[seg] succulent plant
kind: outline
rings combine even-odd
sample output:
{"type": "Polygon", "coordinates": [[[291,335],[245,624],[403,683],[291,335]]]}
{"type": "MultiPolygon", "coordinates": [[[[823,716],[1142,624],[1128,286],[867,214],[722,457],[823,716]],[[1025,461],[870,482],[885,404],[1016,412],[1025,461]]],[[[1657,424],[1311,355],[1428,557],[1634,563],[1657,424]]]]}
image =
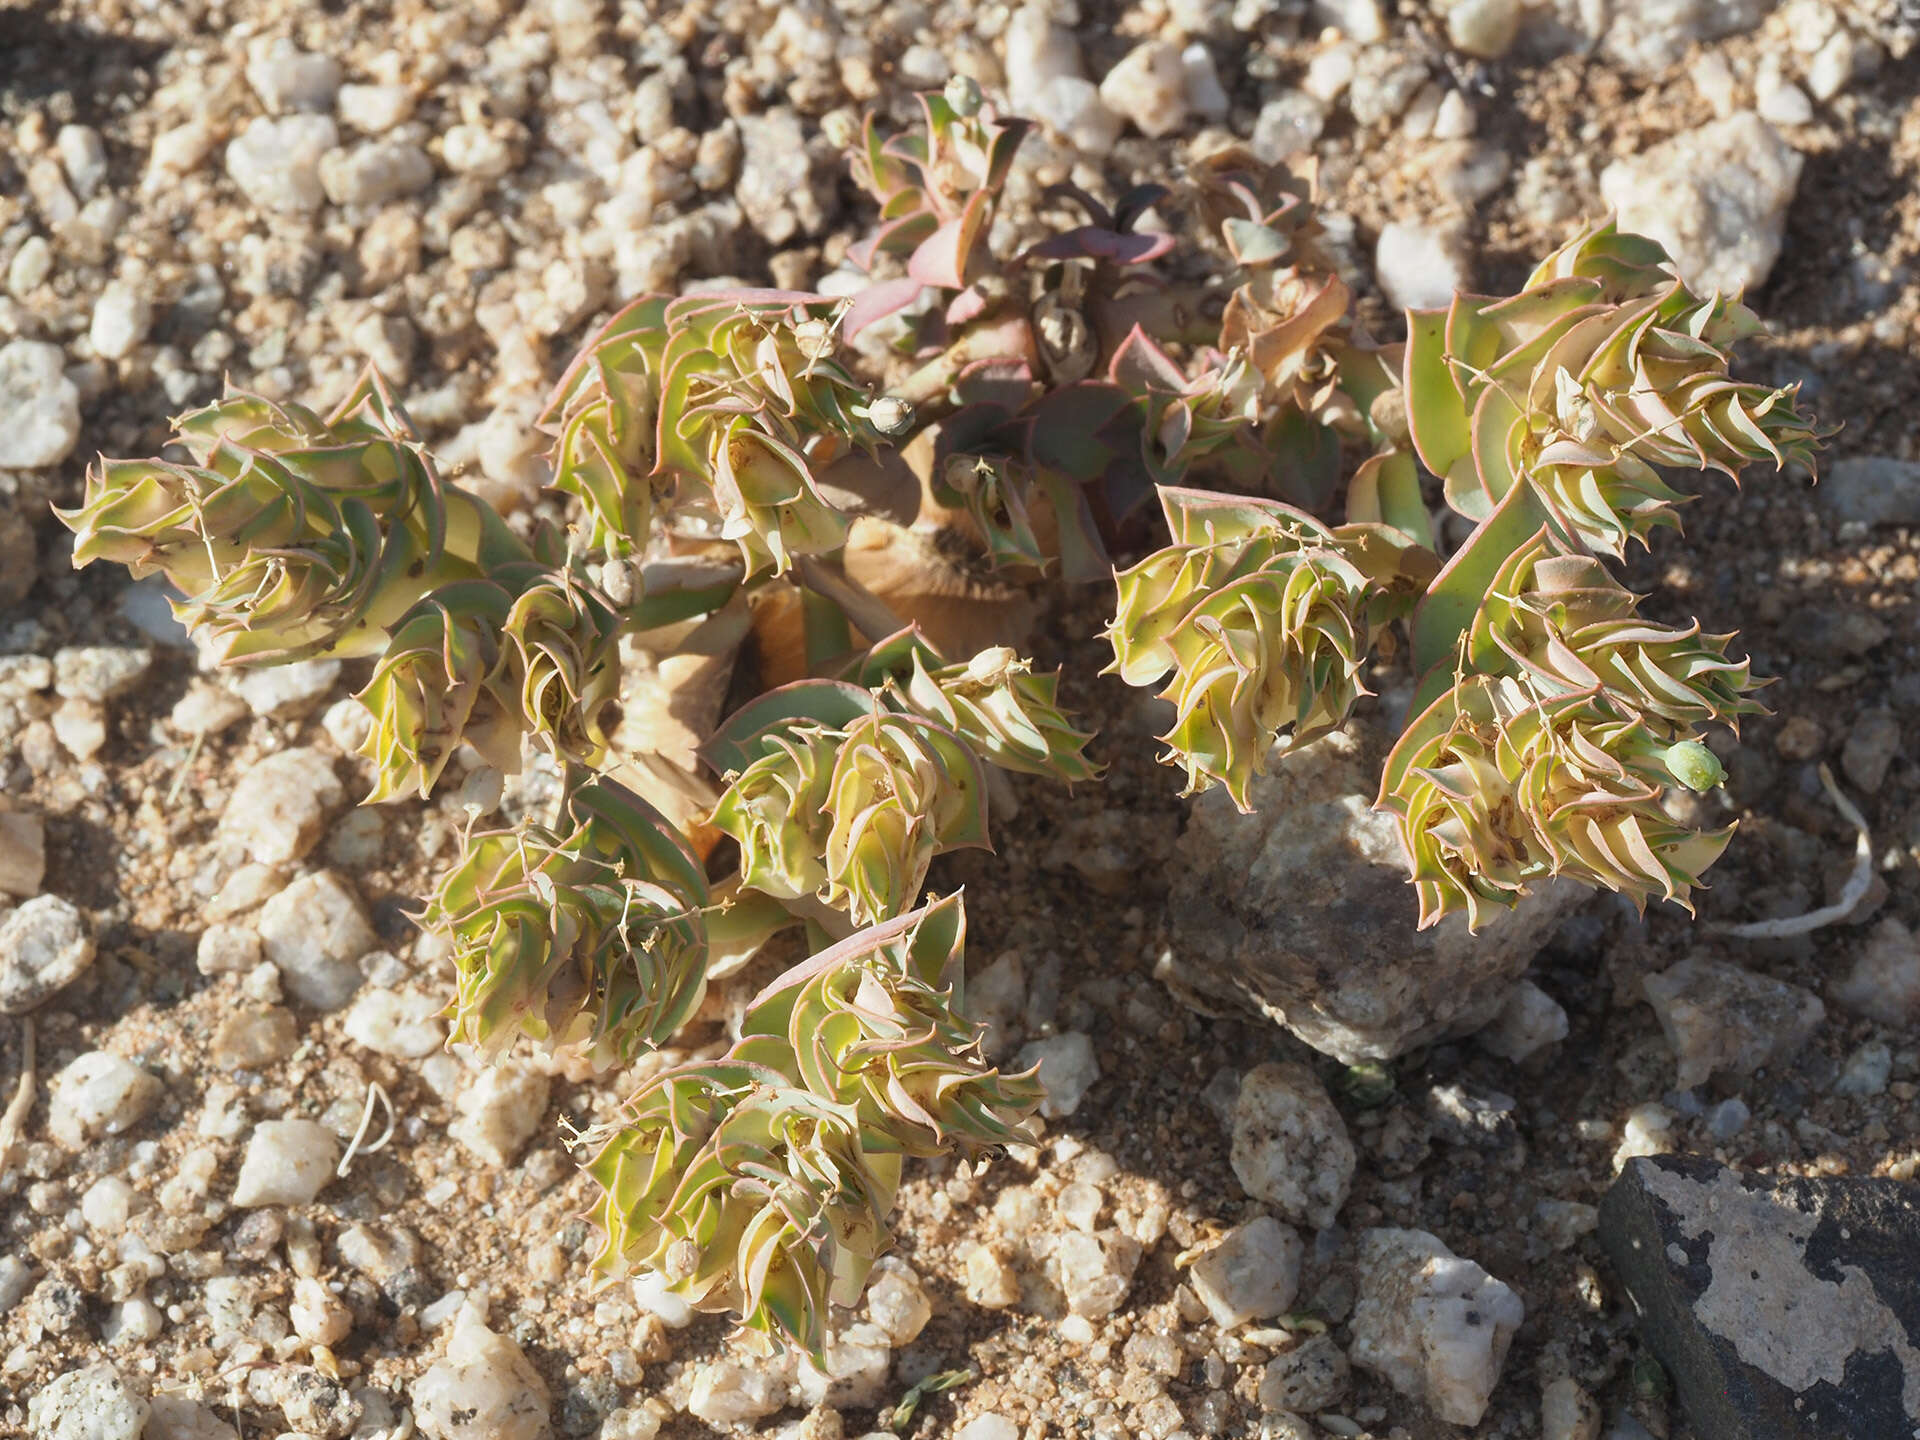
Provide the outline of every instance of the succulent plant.
{"type": "Polygon", "coordinates": [[[1314,211],[1314,178],[1230,146],[1198,159],[1178,186],[1136,185],[1109,204],[1069,183],[1039,197],[1052,232],[1014,249],[995,217],[1024,130],[963,78],[923,100],[920,130],[886,138],[869,122],[850,163],[880,211],[875,233],[849,251],[855,295],[750,290],[636,298],[604,323],[561,377],[542,416],[570,539],[533,511],[506,518],[441,474],[407,417],[371,370],[327,413],[236,392],[175,422],[188,460],[102,461],[71,512],[76,565],[103,558],[174,584],[177,614],[233,664],[364,657],[371,801],[426,797],[475,762],[510,773],[532,742],[562,771],[551,807],[484,830],[474,817],[420,916],[453,947],[452,1037],[494,1056],[523,1041],[619,1066],[676,1041],[706,992],[792,926],[817,950],[753,999],[725,1053],[659,1070],[590,1136],[604,1271],[648,1268],[690,1301],[820,1357],[830,1306],[852,1303],[882,1250],[906,1159],[1028,1141],[1038,1082],[988,1067],[963,1006],[959,897],[922,902],[941,853],[985,844],[1017,774],[1071,784],[1099,777],[1086,734],[1018,647],[1035,583],[1116,583],[1112,670],[1172,703],[1163,759],[1245,808],[1271,761],[1348,719],[1378,662],[1411,666],[1411,716],[1385,764],[1379,803],[1399,824],[1425,924],[1459,910],[1471,926],[1551,874],[1684,905],[1729,832],[1694,833],[1661,806],[1666,791],[1721,783],[1708,729],[1756,712],[1753,678],[1722,635],[1648,621],[1600,560],[1675,519],[1669,468],[1809,463],[1822,434],[1784,390],[1732,380],[1727,350],[1758,323],[1739,303],[1689,293],[1657,246],[1602,225],[1554,253],[1512,298],[1469,296],[1412,317],[1404,346],[1366,335],[1314,211]],[[1420,466],[1467,532],[1444,557],[1420,466]],[[1157,493],[1169,543],[1115,573],[1113,554],[1137,553],[1157,493]],[[1211,259],[1170,261],[1187,238],[1212,246],[1211,259]],[[885,344],[843,344],[883,320],[885,344]]]}
{"type": "Polygon", "coordinates": [[[606,1238],[596,1263],[607,1274],[638,1267],[665,1276],[671,1289],[701,1309],[738,1310],[746,1328],[790,1340],[817,1358],[823,1350],[828,1303],[852,1304],[891,1237],[887,1226],[905,1156],[981,1150],[1033,1139],[1023,1122],[1040,1098],[1032,1075],[1002,1076],[978,1057],[979,1027],[960,1019],[965,916],[957,894],[858,933],[790,972],[750,1003],[737,1044],[725,1057],[661,1072],[626,1102],[617,1120],[582,1139],[596,1153],[586,1168],[602,1189],[593,1213],[606,1238]]]}

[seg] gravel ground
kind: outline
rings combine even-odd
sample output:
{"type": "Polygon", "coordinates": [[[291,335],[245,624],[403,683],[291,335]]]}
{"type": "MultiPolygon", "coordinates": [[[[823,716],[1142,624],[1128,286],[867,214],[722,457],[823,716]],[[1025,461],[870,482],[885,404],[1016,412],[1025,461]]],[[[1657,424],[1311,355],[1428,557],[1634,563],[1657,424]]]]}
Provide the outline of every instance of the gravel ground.
{"type": "MultiPolygon", "coordinates": [[[[0,1182],[0,1430],[37,1437],[506,1437],[862,1436],[926,1376],[971,1369],[897,1428],[923,1437],[1481,1436],[1686,1437],[1592,1235],[1593,1207],[1625,1154],[1685,1149],[1767,1173],[1912,1175],[1920,1161],[1920,785],[1915,627],[1920,565],[1919,65],[1911,13],[1815,0],[1377,6],[1377,0],[1153,0],[1027,8],[888,0],[803,4],[365,0],[0,0],[0,886],[19,902],[0,924],[0,1083],[37,1082],[0,1182]],[[1070,177],[1097,194],[1169,175],[1227,130],[1270,157],[1317,152],[1332,239],[1375,327],[1458,286],[1511,287],[1539,254],[1608,206],[1659,232],[1698,283],[1741,286],[1774,327],[1743,362],[1843,426],[1825,474],[1718,483],[1629,570],[1659,616],[1741,627],[1775,710],[1725,747],[1740,834],[1701,906],[1709,922],[1800,912],[1839,894],[1855,845],[1817,780],[1828,761],[1871,824],[1874,883],[1843,924],[1795,940],[1748,943],[1596,899],[1565,920],[1496,1030],[1356,1075],[1251,1014],[1192,1007],[1169,962],[1192,942],[1172,889],[1186,808],[1153,756],[1151,711],[1098,668],[1103,596],[1055,597],[1037,646],[1100,732],[1109,782],[1068,797],[1028,784],[996,854],[949,857],[933,882],[969,886],[974,989],[1002,1054],[1042,1059],[1055,1087],[1043,1143],[982,1170],[923,1165],[905,1187],[899,1259],[861,1312],[843,1316],[826,1380],[747,1354],[724,1325],[634,1286],[592,1288],[586,1191],[558,1137],[603,1116],[633,1082],[522,1060],[488,1073],[440,1050],[444,963],[404,916],[461,818],[454,803],[355,810],[354,666],[321,661],[243,680],[201,673],[155,590],[99,566],[78,575],[46,505],[74,501],[90,456],[154,453],[170,415],[238,385],[322,406],[373,358],[461,479],[505,507],[548,504],[532,414],[576,343],[627,296],[696,283],[817,284],[869,219],[838,171],[834,135],[958,71],[1047,122],[1010,186],[1015,235],[1045,183],[1070,177]],[[1478,1423],[1394,1383],[1396,1349],[1456,1332],[1413,1311],[1378,1229],[1423,1232],[1479,1268],[1466,1282],[1513,1344],[1478,1423]]],[[[710,1048],[780,952],[711,995],[684,1048],[710,1048]]],[[[509,805],[539,800],[539,772],[510,786],[509,805]]]]}

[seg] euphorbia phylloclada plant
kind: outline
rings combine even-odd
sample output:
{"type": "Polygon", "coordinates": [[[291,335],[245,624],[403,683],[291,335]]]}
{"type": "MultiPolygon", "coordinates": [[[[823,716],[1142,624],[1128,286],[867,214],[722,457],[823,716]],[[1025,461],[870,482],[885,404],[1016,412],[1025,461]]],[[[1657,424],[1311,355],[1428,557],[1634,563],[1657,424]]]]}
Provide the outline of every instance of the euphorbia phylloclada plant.
{"type": "Polygon", "coordinates": [[[889,139],[871,122],[850,157],[881,224],[849,257],[866,282],[849,300],[769,290],[636,299],[586,343],[547,407],[556,492],[575,507],[572,535],[501,516],[441,473],[377,374],[327,414],[238,393],[175,422],[191,462],[102,461],[71,513],[77,565],[106,558],[179,587],[178,613],[235,664],[368,656],[370,802],[435,794],[453,763],[516,771],[529,744],[552,755],[564,779],[550,815],[467,833],[421,915],[452,947],[452,1038],[493,1056],[523,1039],[619,1066],[672,1039],[709,984],[794,925],[817,952],[754,999],[725,1055],[660,1071],[581,1144],[600,1188],[601,1270],[651,1269],[688,1300],[819,1356],[829,1304],[855,1300],[887,1237],[903,1159],[1028,1140],[1038,1081],[990,1067],[963,1009],[961,898],[924,899],[930,863],[946,850],[987,845],[1012,772],[1073,784],[1100,774],[1050,675],[1031,669],[1006,603],[1043,577],[1104,582],[1157,492],[1171,543],[1119,572],[1112,670],[1172,702],[1166,759],[1243,806],[1272,759],[1347,720],[1373,656],[1406,640],[1419,688],[1379,796],[1401,825],[1425,923],[1458,909],[1473,923],[1547,874],[1683,903],[1728,836],[1689,832],[1658,803],[1671,784],[1709,789],[1722,775],[1700,732],[1758,709],[1725,637],[1648,622],[1599,560],[1673,519],[1678,496],[1656,468],[1808,462],[1818,435],[1785,391],[1730,380],[1726,348],[1757,324],[1739,304],[1690,294],[1652,243],[1599,227],[1549,257],[1518,296],[1411,315],[1405,345],[1372,344],[1317,239],[1310,179],[1223,149],[1174,187],[1141,186],[1110,207],[1067,185],[1043,197],[1075,221],[1009,255],[988,243],[1025,123],[996,116],[968,80],[923,98],[923,126],[889,139]],[[1232,282],[1176,283],[1164,265],[1182,216],[1232,282]],[[1438,548],[1420,467],[1472,532],[1450,557],[1438,548]],[[728,680],[753,698],[721,721],[728,680]]]}

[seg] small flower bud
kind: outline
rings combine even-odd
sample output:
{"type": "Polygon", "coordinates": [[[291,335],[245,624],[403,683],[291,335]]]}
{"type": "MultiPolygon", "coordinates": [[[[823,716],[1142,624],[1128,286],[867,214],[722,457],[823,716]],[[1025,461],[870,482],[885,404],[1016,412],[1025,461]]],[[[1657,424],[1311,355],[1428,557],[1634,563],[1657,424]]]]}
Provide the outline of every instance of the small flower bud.
{"type": "Polygon", "coordinates": [[[876,431],[888,439],[899,439],[906,435],[914,423],[915,413],[911,403],[900,397],[882,394],[868,406],[867,418],[876,431]]]}
{"type": "Polygon", "coordinates": [[[962,118],[971,118],[979,113],[985,99],[979,85],[972,77],[956,73],[948,79],[944,88],[943,95],[948,105],[962,118]]]}
{"type": "Polygon", "coordinates": [[[1704,743],[1694,740],[1678,742],[1667,750],[1664,758],[1667,769],[1680,783],[1697,793],[1703,793],[1721,785],[1726,778],[1727,773],[1723,764],[1704,743]]]}

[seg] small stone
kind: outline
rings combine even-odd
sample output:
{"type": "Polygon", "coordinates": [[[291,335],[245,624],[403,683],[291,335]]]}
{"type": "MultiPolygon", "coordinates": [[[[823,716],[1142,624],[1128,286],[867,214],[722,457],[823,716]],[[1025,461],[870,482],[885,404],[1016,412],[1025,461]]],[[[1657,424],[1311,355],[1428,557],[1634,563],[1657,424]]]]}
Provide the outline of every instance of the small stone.
{"type": "Polygon", "coordinates": [[[1598,1440],[1602,1421],[1601,1411],[1591,1396],[1572,1377],[1562,1377],[1547,1385],[1542,1394],[1542,1440],[1598,1440]]]}
{"type": "Polygon", "coordinates": [[[688,1414],[714,1425],[732,1425],[762,1418],[787,1405],[792,1383],[778,1368],[762,1364],[751,1365],[731,1360],[718,1360],[697,1367],[687,1403],[688,1414]]]}
{"type": "Polygon", "coordinates": [[[7,291],[15,297],[23,299],[47,279],[53,273],[54,249],[44,236],[34,235],[28,237],[16,251],[7,271],[7,291]]]}
{"type": "Polygon", "coordinates": [[[857,1323],[827,1337],[824,1369],[816,1369],[809,1363],[800,1363],[794,1385],[794,1400],[809,1407],[828,1406],[836,1409],[869,1409],[879,1405],[886,1393],[891,1365],[891,1349],[886,1334],[873,1324],[857,1323]]]}
{"type": "Polygon", "coordinates": [[[52,1080],[48,1128],[54,1139],[68,1149],[77,1150],[100,1136],[121,1134],[138,1124],[157,1104],[163,1091],[159,1079],[120,1057],[104,1051],[92,1051],[76,1057],[52,1080]]]}
{"type": "Polygon", "coordinates": [[[1861,790],[1868,793],[1878,792],[1892,762],[1903,750],[1902,726],[1893,711],[1882,708],[1869,711],[1859,717],[1850,729],[1842,751],[1842,767],[1849,779],[1861,790]]]}
{"type": "Polygon", "coordinates": [[[1801,1047],[1825,1018],[1825,1007],[1817,997],[1799,987],[1722,962],[1691,957],[1665,971],[1645,978],[1644,988],[1677,1059],[1676,1089],[1692,1089],[1717,1073],[1748,1074],[1767,1064],[1787,1059],[1801,1047]]]}
{"type": "Polygon", "coordinates": [[[317,843],[332,812],[343,802],[345,793],[328,755],[314,748],[296,748],[275,753],[254,764],[235,786],[219,822],[222,836],[241,845],[254,860],[271,867],[302,858],[317,843]]]}
{"type": "Polygon", "coordinates": [[[1674,1130],[1675,1114],[1663,1105],[1649,1102],[1632,1107],[1627,1113],[1621,1127],[1621,1139],[1612,1156],[1612,1168],[1617,1173],[1634,1158],[1669,1153],[1675,1149],[1674,1130]]]}
{"type": "Polygon", "coordinates": [[[1255,121],[1249,143],[1257,159],[1268,164],[1280,164],[1293,155],[1309,153],[1325,128],[1326,112],[1323,103],[1304,91],[1283,92],[1263,105],[1255,121]]]}
{"type": "Polygon", "coordinates": [[[1386,24],[1378,0],[1314,0],[1311,7],[1314,19],[1321,26],[1334,28],[1349,39],[1363,45],[1375,45],[1386,37],[1386,24]]]}
{"type": "Polygon", "coordinates": [[[1519,0],[1458,0],[1447,12],[1448,37],[1456,49],[1481,59],[1499,59],[1511,49],[1518,33],[1523,11],[1519,0]]]}
{"type": "Polygon", "coordinates": [[[1151,40],[1135,47],[1110,70],[1099,87],[1100,98],[1107,108],[1131,123],[1145,136],[1156,139],[1178,130],[1186,121],[1186,72],[1179,47],[1166,40],[1151,40]]]}
{"type": "MultiPolygon", "coordinates": [[[[1477,127],[1477,118],[1470,104],[1465,99],[1459,90],[1447,90],[1433,118],[1433,139],[1445,141],[1472,137],[1477,127]]],[[[1493,152],[1500,154],[1504,163],[1504,152],[1493,152]]]]}
{"type": "Polygon", "coordinates": [[[338,131],[332,119],[324,115],[298,114],[276,119],[258,116],[227,146],[226,161],[227,174],[252,204],[264,210],[292,214],[309,213],[323,206],[327,196],[318,170],[322,157],[338,143],[338,131]]]}
{"type": "Polygon", "coordinates": [[[1022,1047],[1013,1064],[1017,1071],[1040,1066],[1039,1079],[1046,1092],[1038,1110],[1047,1119],[1061,1118],[1074,1113],[1101,1072],[1090,1036],[1079,1032],[1066,1033],[1033,1041],[1022,1047]]]}
{"type": "Polygon", "coordinates": [[[340,1152],[340,1141],[328,1127],[305,1119],[261,1121],[251,1133],[232,1195],[233,1205],[243,1208],[263,1206],[297,1206],[309,1204],[333,1177],[340,1152]]]}
{"type": "Polygon", "coordinates": [[[1356,123],[1363,126],[1392,122],[1400,116],[1429,82],[1429,70],[1425,60],[1391,46],[1375,45],[1363,50],[1356,59],[1348,88],[1348,107],[1356,123]]]}
{"type": "Polygon", "coordinates": [[[1482,1048],[1501,1058],[1517,1062],[1565,1038],[1569,1032],[1569,1017],[1560,1004],[1533,982],[1524,979],[1518,982],[1506,1003],[1490,1025],[1476,1033],[1475,1038],[1482,1048]]]}
{"type": "Polygon", "coordinates": [[[286,1365],[273,1372],[267,1383],[268,1397],[279,1409],[287,1423],[298,1433],[319,1440],[345,1440],[356,1432],[364,1413],[364,1407],[340,1381],[310,1366],[286,1365]]]}
{"type": "Polygon", "coordinates": [[[104,747],[108,735],[105,711],[97,702],[69,698],[56,708],[50,718],[50,725],[58,741],[74,758],[83,762],[89,760],[104,747]]]}
{"type": "Polygon", "coordinates": [[[203,931],[196,948],[196,969],[208,976],[230,973],[244,974],[254,969],[262,960],[263,946],[259,934],[252,927],[215,923],[203,931]]]}
{"type": "Polygon", "coordinates": [[[1891,1076],[1892,1056],[1890,1048],[1884,1042],[1870,1041],[1860,1046],[1848,1057],[1834,1086],[1835,1094],[1863,1097],[1871,1097],[1885,1093],[1891,1076]]]}
{"type": "Polygon", "coordinates": [[[1449,306],[1455,293],[1469,288],[1470,272],[1459,231],[1421,224],[1395,221],[1383,227],[1375,248],[1376,279],[1391,304],[1401,309],[1429,309],[1449,306]]]}
{"type": "Polygon", "coordinates": [[[443,137],[442,154],[447,167],[456,173],[481,181],[495,180],[506,174],[515,166],[513,148],[505,136],[483,125],[462,123],[451,126],[443,137]]]}
{"type": "Polygon", "coordinates": [[[1108,154],[1118,140],[1122,121],[1101,98],[1100,91],[1091,81],[1073,75],[1059,75],[1048,81],[1033,96],[1028,108],[1033,117],[1060,139],[1086,155],[1098,158],[1108,154]]]}
{"type": "Polygon", "coordinates": [[[368,135],[383,133],[411,118],[417,100],[412,88],[403,84],[350,84],[341,85],[336,97],[336,108],[340,121],[368,135]]]}
{"type": "Polygon", "coordinates": [[[894,1257],[883,1257],[868,1288],[866,1301],[869,1318],[888,1338],[890,1344],[896,1348],[911,1344],[931,1319],[932,1305],[917,1275],[910,1266],[894,1257]]]}
{"type": "Polygon", "coordinates": [[[222,922],[255,909],[286,887],[287,881],[285,874],[274,867],[250,861],[234,870],[204,909],[205,918],[211,922],[222,922]]]}
{"type": "Polygon", "coordinates": [[[1060,1288],[1073,1315],[1094,1319],[1113,1313],[1126,1298],[1142,1252],[1138,1243],[1114,1229],[1093,1235],[1070,1231],[1055,1237],[1050,1258],[1058,1270],[1060,1288]]]}
{"type": "Polygon", "coordinates": [[[190,737],[207,737],[221,733],[248,715],[249,708],[246,702],[227,688],[197,678],[169,713],[169,723],[177,732],[190,737]]]}
{"type": "Polygon", "coordinates": [[[1031,3],[1014,12],[1003,35],[1007,95],[1022,97],[1023,106],[1033,103],[1026,98],[1037,94],[1056,78],[1083,78],[1079,45],[1070,30],[1053,22],[1047,6],[1031,3]]]}
{"type": "Polygon", "coordinates": [[[1697,292],[1734,294],[1759,288],[1769,274],[1780,249],[1787,214],[1804,161],[1768,123],[1752,111],[1744,111],[1662,142],[1638,156],[1613,161],[1600,176],[1601,197],[1617,212],[1620,229],[1646,235],[1665,246],[1682,278],[1697,292]]]}
{"type": "Polygon", "coordinates": [[[448,1133],[481,1160],[499,1169],[511,1165],[544,1118],[550,1094],[549,1077],[526,1063],[509,1059],[484,1068],[459,1094],[455,1104],[461,1115],[448,1128],[448,1133]]]}
{"type": "Polygon", "coordinates": [[[333,688],[340,674],[341,661],[329,659],[315,659],[249,669],[231,682],[232,688],[256,716],[283,718],[308,713],[333,688]]]}
{"type": "Polygon", "coordinates": [[[238,1432],[213,1410],[184,1396],[164,1393],[153,1396],[151,1413],[141,1440],[239,1440],[238,1432]]]}
{"type": "Polygon", "coordinates": [[[1583,1203],[1547,1198],[1537,1202],[1534,1209],[1534,1217],[1539,1235],[1551,1250],[1558,1251],[1568,1249],[1586,1235],[1592,1233],[1597,1223],[1597,1211],[1594,1206],[1583,1203]]]}
{"type": "Polygon", "coordinates": [[[1436,1236],[1414,1229],[1371,1229],[1361,1234],[1359,1249],[1359,1296],[1352,1318],[1352,1363],[1381,1376],[1401,1394],[1426,1403],[1440,1419],[1456,1425],[1476,1426],[1484,1414],[1514,1333],[1524,1318],[1524,1305],[1511,1289],[1472,1262],[1454,1255],[1436,1236]]]}
{"type": "MultiPolygon", "coordinates": [[[[1889,916],[1876,926],[1846,977],[1831,984],[1830,994],[1842,1008],[1888,1027],[1901,1028],[1920,1018],[1920,943],[1902,922],[1889,916]]],[[[0,940],[4,939],[5,930],[0,928],[0,940]]]]}
{"type": "Polygon", "coordinates": [[[547,1440],[552,1434],[549,1391],[518,1345],[508,1338],[490,1331],[476,1307],[469,1303],[457,1320],[444,1357],[410,1386],[410,1397],[418,1429],[431,1440],[547,1440]]]}
{"type": "Polygon", "coordinates": [[[954,1440],[1019,1440],[1022,1432],[1015,1422],[997,1414],[984,1414],[973,1418],[954,1432],[954,1440]]]}
{"type": "Polygon", "coordinates": [[[225,1015],[213,1037],[211,1050],[214,1063],[221,1068],[258,1070],[291,1054],[297,1043],[298,1032],[294,1016],[282,1007],[269,1005],[246,1005],[232,1010],[225,1015]]]}
{"type": "Polygon", "coordinates": [[[372,140],[354,147],[331,150],[319,161],[318,174],[329,200],[336,205],[381,206],[417,193],[431,184],[435,170],[428,155],[418,144],[397,140],[372,140]]]}
{"type": "Polygon", "coordinates": [[[378,939],[351,888],[329,870],[298,877],[266,903],[257,925],[267,958],[278,968],[287,992],[297,1003],[324,1011],[338,1010],[348,1003],[363,982],[358,960],[378,947],[378,939]]]}
{"type": "Polygon", "coordinates": [[[1288,1223],[1320,1231],[1332,1225],[1348,1195],[1357,1156],[1339,1112],[1312,1070],[1295,1062],[1270,1062],[1256,1067],[1242,1079],[1233,1114],[1231,1160],[1234,1173],[1248,1194],[1273,1207],[1288,1223]]]}
{"type": "Polygon", "coordinates": [[[1329,1334],[1308,1335],[1269,1362],[1262,1373],[1256,1397],[1263,1409],[1316,1413],[1337,1404],[1348,1390],[1351,1362],[1329,1334]]]}
{"type": "Polygon", "coordinates": [[[1020,1294],[1018,1274],[1012,1265],[989,1245],[976,1245],[967,1255],[964,1271],[964,1292],[969,1302],[988,1309],[1004,1309],[1019,1302],[1020,1294]]]}
{"type": "Polygon", "coordinates": [[[295,1278],[289,1314],[295,1333],[310,1344],[332,1347],[340,1343],[352,1330],[352,1315],[348,1307],[319,1278],[303,1276],[295,1278]]]}
{"type": "Polygon", "coordinates": [[[28,1399],[27,1421],[30,1440],[139,1440],[151,1414],[148,1402],[130,1388],[111,1364],[104,1362],[56,1376],[28,1399]]]}
{"type": "Polygon", "coordinates": [[[1824,467],[1814,498],[1843,522],[1854,522],[1871,526],[1920,524],[1920,460],[1908,460],[1890,456],[1847,456],[1834,461],[1830,467],[1824,467]]]}
{"type": "Polygon", "coordinates": [[[170,177],[191,174],[198,170],[211,150],[216,138],[214,127],[204,118],[196,117],[155,136],[149,155],[148,186],[163,183],[170,177]]]}
{"type": "Polygon", "coordinates": [[[132,1187],[120,1177],[108,1175],[94,1182],[81,1197],[81,1215],[90,1229],[103,1236],[114,1237],[124,1230],[132,1212],[136,1195],[132,1187]]]}
{"type": "Polygon", "coordinates": [[[982,1026],[982,1052],[991,1061],[998,1063],[1012,1053],[1026,999],[1026,964],[1020,951],[1009,951],[976,973],[969,972],[965,989],[965,1007],[968,1017],[982,1026]]]}
{"type": "Polygon", "coordinates": [[[59,464],[72,452],[80,437],[80,391],[64,372],[65,357],[59,345],[16,338],[0,348],[0,413],[10,418],[0,429],[0,469],[41,469],[59,464]]]}
{"type": "Polygon", "coordinates": [[[4,1316],[20,1303],[32,1289],[36,1276],[33,1266],[19,1254],[0,1255],[0,1316],[4,1316]]]}
{"type": "Polygon", "coordinates": [[[1790,127],[1806,125],[1813,121],[1814,113],[1812,101],[1799,86],[1776,74],[1772,78],[1773,83],[1758,87],[1755,109],[1762,119],[1775,126],[1790,127]]]}
{"type": "Polygon", "coordinates": [[[437,998],[426,994],[373,988],[360,995],[347,1015],[342,1029],[349,1039],[375,1052],[400,1059],[420,1059],[439,1051],[446,1041],[446,1028],[440,1017],[446,1006],[437,998]]]}
{"type": "Polygon", "coordinates": [[[1229,1330],[1251,1320],[1281,1315],[1291,1307],[1299,1286],[1304,1247],[1297,1232],[1264,1215],[1236,1227],[1192,1263],[1189,1281],[1219,1328],[1229,1330]]]}
{"type": "Polygon", "coordinates": [[[0,920],[0,1014],[17,1015],[30,1012],[77,978],[92,964],[96,949],[86,919],[72,903],[57,895],[43,895],[27,900],[0,920]]]}
{"type": "Polygon", "coordinates": [[[115,360],[125,358],[146,338],[152,322],[152,305],[147,293],[124,280],[115,280],[104,287],[95,301],[89,328],[89,341],[96,355],[104,359],[115,360]]]}
{"type": "Polygon", "coordinates": [[[1723,1143],[1736,1137],[1745,1129],[1751,1119],[1751,1112],[1746,1103],[1736,1096],[1720,1102],[1707,1112],[1705,1121],[1708,1134],[1715,1140],[1723,1143]]]}
{"type": "Polygon", "coordinates": [[[1216,122],[1226,119],[1231,109],[1231,100],[1222,84],[1211,52],[1204,43],[1195,40],[1180,51],[1185,101],[1189,110],[1203,119],[1216,122]]]}
{"type": "Polygon", "coordinates": [[[331,108],[341,80],[341,66],[328,55],[303,52],[287,38],[255,40],[248,48],[247,81],[268,111],[275,114],[297,111],[323,112],[331,108]]]}
{"type": "Polygon", "coordinates": [[[1920,1221],[1910,1184],[1888,1179],[1745,1176],[1702,1157],[1673,1156],[1632,1162],[1601,1203],[1600,1239],[1633,1304],[1642,1341],[1670,1374],[1691,1430],[1701,1440],[1825,1440],[1829,1437],[1906,1436],[1912,1429],[1916,1326],[1911,1258],[1920,1242],[1920,1221]]]}

